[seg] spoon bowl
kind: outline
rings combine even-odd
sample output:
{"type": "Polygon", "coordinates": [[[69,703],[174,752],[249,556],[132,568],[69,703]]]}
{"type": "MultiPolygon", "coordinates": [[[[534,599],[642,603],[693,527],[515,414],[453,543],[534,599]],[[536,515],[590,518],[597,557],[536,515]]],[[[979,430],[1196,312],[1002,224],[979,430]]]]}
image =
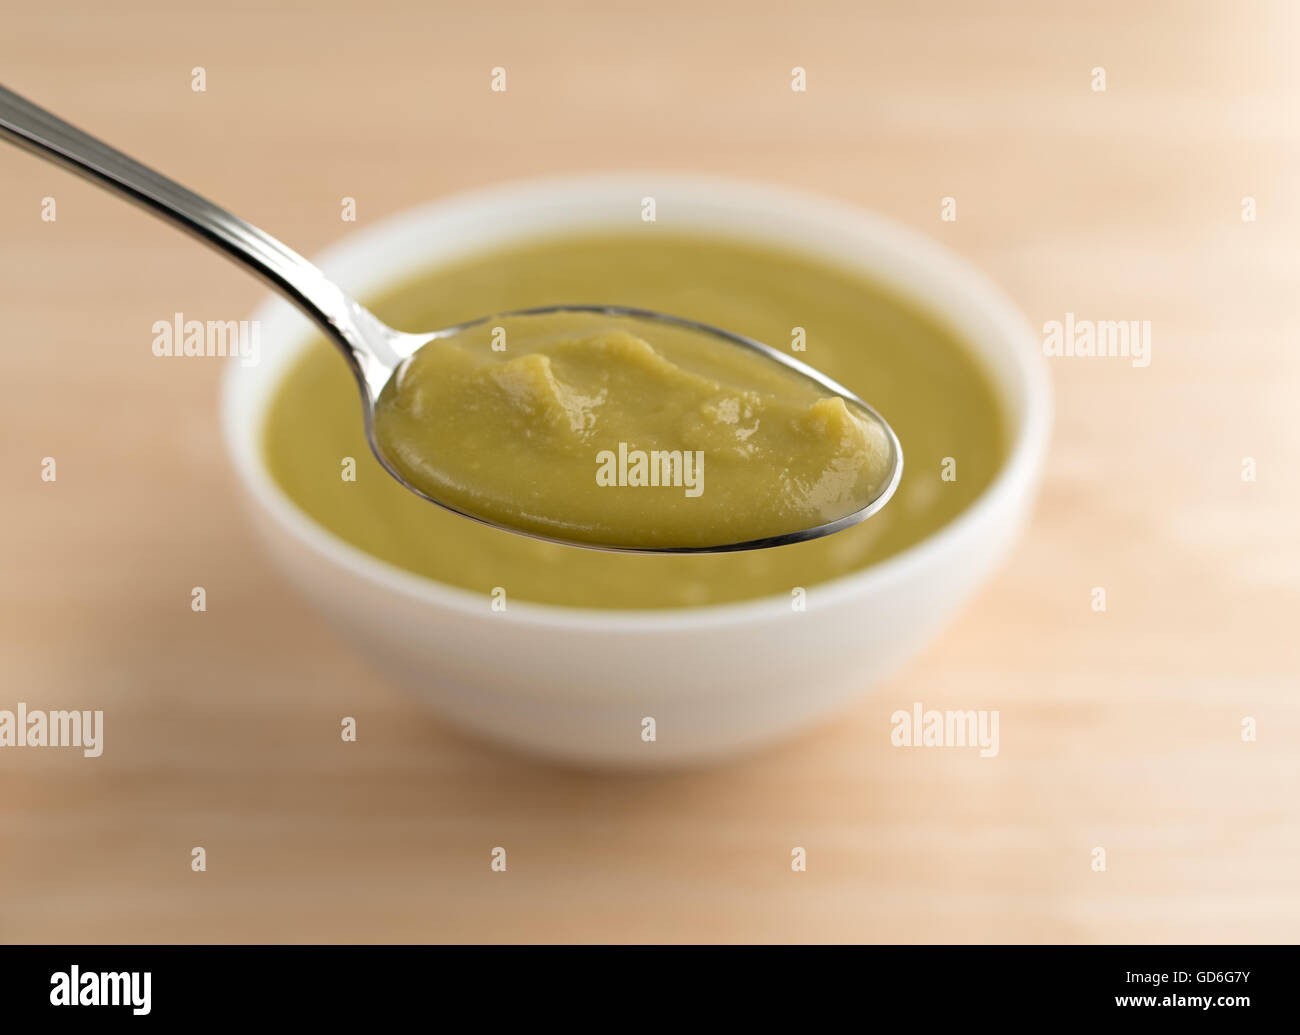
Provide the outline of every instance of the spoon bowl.
{"type": "Polygon", "coordinates": [[[389,353],[402,355],[392,369],[374,363],[364,369],[358,364],[353,367],[362,391],[368,444],[381,465],[410,491],[435,504],[471,520],[544,541],[610,552],[656,553],[720,553],[769,548],[818,538],[851,527],[878,512],[894,494],[902,475],[902,449],[899,440],[884,418],[854,393],[816,369],[757,340],[701,322],[648,309],[614,305],[558,305],[508,311],[454,325],[425,335],[407,335],[394,331],[389,353]],[[816,525],[773,536],[701,546],[632,546],[559,537],[511,526],[451,504],[428,493],[410,481],[388,455],[375,432],[374,407],[382,391],[393,378],[400,377],[404,363],[430,341],[452,339],[464,333],[499,321],[526,322],[531,318],[542,319],[560,314],[576,314],[603,317],[614,328],[623,327],[637,333],[645,324],[662,324],[725,342],[730,347],[746,349],[802,377],[823,392],[840,397],[863,418],[877,424],[884,433],[888,449],[886,473],[874,495],[853,512],[816,525]]]}

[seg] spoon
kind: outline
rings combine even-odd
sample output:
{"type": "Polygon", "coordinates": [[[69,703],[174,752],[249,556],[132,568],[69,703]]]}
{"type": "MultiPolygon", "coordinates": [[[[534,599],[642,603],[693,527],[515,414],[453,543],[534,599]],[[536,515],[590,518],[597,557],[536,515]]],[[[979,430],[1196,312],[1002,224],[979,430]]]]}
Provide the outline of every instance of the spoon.
{"type": "Polygon", "coordinates": [[[366,435],[371,450],[388,473],[420,497],[470,519],[517,534],[583,548],[636,553],[716,553],[767,548],[819,538],[855,525],[880,510],[896,490],[902,471],[902,448],[895,434],[879,414],[856,395],[817,370],[759,341],[689,319],[644,309],[612,305],[559,305],[495,314],[427,333],[407,333],[390,328],[324,276],[314,265],[270,235],[0,85],[0,137],[120,195],[195,236],[260,277],[312,319],[343,354],[360,388],[366,435]],[[405,480],[385,454],[374,433],[374,405],[381,392],[402,363],[428,342],[453,336],[492,320],[549,316],[558,313],[598,314],[627,324],[658,323],[686,329],[756,353],[799,374],[851,405],[882,428],[889,444],[889,466],[876,496],[860,509],[829,522],[767,538],[708,546],[615,546],[551,537],[512,527],[460,510],[427,494],[405,480]]]}

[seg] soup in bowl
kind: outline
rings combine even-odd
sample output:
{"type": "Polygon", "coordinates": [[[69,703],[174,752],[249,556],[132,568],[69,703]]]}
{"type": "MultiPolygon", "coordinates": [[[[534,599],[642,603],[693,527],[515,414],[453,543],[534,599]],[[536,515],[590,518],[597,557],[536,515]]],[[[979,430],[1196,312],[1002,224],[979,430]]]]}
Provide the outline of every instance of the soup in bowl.
{"type": "MultiPolygon", "coordinates": [[[[867,400],[894,428],[907,461],[895,495],[875,517],[824,538],[766,550],[718,555],[643,555],[591,551],[517,536],[440,509],[402,488],[368,452],[355,383],[342,357],[287,304],[276,299],[261,310],[262,361],[230,372],[223,403],[227,443],[268,547],[292,580],[377,667],[440,714],[481,735],[534,753],[581,764],[649,767],[705,761],[756,746],[814,723],[891,673],[933,635],[1007,552],[1028,514],[1050,427],[1050,393],[1035,339],[1025,322],[992,284],[934,244],[863,211],[773,188],[692,177],[623,174],[525,183],[481,191],[403,214],[343,242],[319,260],[321,268],[393,326],[410,330],[453,325],[493,313],[556,304],[631,306],[659,310],[728,329],[785,350],[867,400]],[[654,221],[644,220],[646,197],[654,197],[654,221]]],[[[513,449],[511,435],[468,433],[442,412],[461,471],[513,449]]],[[[510,468],[546,480],[546,465],[530,462],[510,468]]]]}

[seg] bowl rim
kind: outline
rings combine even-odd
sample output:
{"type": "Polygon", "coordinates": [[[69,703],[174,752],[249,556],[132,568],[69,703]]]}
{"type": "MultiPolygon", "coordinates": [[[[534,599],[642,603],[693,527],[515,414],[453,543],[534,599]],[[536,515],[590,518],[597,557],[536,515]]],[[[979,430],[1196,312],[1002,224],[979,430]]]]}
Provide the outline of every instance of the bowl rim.
{"type": "MultiPolygon", "coordinates": [[[[478,211],[530,203],[535,195],[590,191],[638,190],[651,183],[659,190],[715,195],[746,204],[775,206],[822,220],[835,220],[926,262],[941,278],[956,285],[1001,329],[1024,393],[1023,403],[1011,400],[1003,380],[983,354],[975,357],[989,374],[1005,410],[1021,409],[1008,455],[990,483],[969,505],[938,530],[883,560],[815,584],[808,610],[828,609],[854,598],[885,592],[952,548],[965,536],[1033,485],[1046,452],[1054,406],[1047,368],[1027,321],[1002,290],[986,275],[947,248],[916,231],[858,205],[799,189],[747,179],[677,172],[625,171],[508,180],[453,193],[391,214],[336,241],[310,259],[330,276],[340,267],[359,267],[363,254],[382,255],[385,243],[417,224],[430,226],[478,211]]],[[[781,593],[739,601],[667,608],[609,609],[512,600],[505,612],[486,613],[482,595],[408,570],[367,552],[318,523],[283,490],[265,464],[264,429],[270,402],[295,358],[319,333],[286,299],[271,294],[249,318],[276,331],[296,317],[298,330],[286,326],[287,340],[273,347],[281,354],[274,364],[232,365],[222,379],[220,407],[225,449],[245,490],[285,533],[354,576],[416,602],[509,624],[539,627],[626,630],[719,628],[789,613],[789,597],[781,593]],[[267,377],[255,402],[253,381],[267,377]]],[[[921,299],[912,297],[908,300],[939,320],[921,299]]],[[[363,299],[385,289],[373,287],[355,293],[363,299]]],[[[378,279],[390,288],[401,282],[389,276],[378,279]]],[[[553,230],[538,237],[561,236],[553,230]]]]}

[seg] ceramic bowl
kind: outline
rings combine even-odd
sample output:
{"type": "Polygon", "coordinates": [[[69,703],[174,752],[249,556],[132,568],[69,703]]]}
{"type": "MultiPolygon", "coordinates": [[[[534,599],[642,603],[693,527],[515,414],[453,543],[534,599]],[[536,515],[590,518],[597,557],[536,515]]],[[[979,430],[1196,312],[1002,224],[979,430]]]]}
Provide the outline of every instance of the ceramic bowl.
{"type": "Polygon", "coordinates": [[[971,506],[934,535],[876,565],[814,587],[805,613],[793,613],[788,595],[731,604],[653,612],[579,609],[512,601],[506,613],[491,612],[486,597],[410,573],[370,556],[318,525],[286,496],[269,473],[260,443],[265,415],[279,381],[314,335],[311,327],[287,302],[273,298],[260,309],[262,355],[256,366],[232,365],[223,391],[223,422],[228,449],[269,553],[297,587],[381,673],[445,719],[499,743],[552,759],[589,766],[662,767],[718,760],[784,737],[824,720],[895,671],[936,635],[1008,552],[1029,515],[1050,431],[1052,397],[1039,344],[1026,321],[991,282],[939,245],[859,208],[751,183],[648,173],[542,180],[484,189],[405,212],[346,238],[315,261],[347,291],[362,300],[375,297],[414,273],[474,252],[535,238],[639,224],[642,197],[655,197],[659,221],[681,229],[797,249],[866,275],[914,301],[953,329],[986,366],[1006,410],[1012,446],[1002,471],[971,506]],[[643,718],[655,718],[655,740],[642,740],[643,718]]]}

